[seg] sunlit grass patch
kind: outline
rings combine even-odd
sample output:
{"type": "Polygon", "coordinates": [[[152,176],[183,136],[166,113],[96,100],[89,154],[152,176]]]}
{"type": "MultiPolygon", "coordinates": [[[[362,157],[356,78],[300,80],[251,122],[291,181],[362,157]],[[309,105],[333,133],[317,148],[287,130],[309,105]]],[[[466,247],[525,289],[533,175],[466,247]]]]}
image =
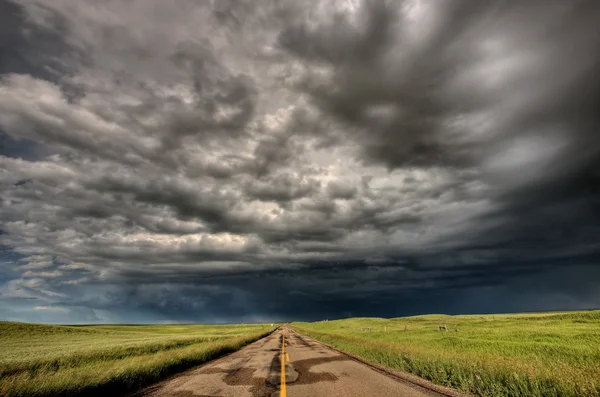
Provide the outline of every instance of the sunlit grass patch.
{"type": "Polygon", "coordinates": [[[582,311],[578,312],[567,312],[456,316],[432,315],[390,319],[366,318],[310,323],[294,323],[293,327],[302,333],[346,351],[356,354],[372,362],[417,375],[441,385],[449,386],[481,396],[600,396],[600,311],[582,311]],[[440,330],[440,325],[447,326],[448,331],[440,330]]]}
{"type": "Polygon", "coordinates": [[[166,376],[202,363],[237,349],[269,333],[275,328],[267,325],[161,325],[137,326],[59,326],[13,323],[0,323],[0,396],[44,396],[105,395],[109,393],[122,393],[156,381],[166,376]]]}

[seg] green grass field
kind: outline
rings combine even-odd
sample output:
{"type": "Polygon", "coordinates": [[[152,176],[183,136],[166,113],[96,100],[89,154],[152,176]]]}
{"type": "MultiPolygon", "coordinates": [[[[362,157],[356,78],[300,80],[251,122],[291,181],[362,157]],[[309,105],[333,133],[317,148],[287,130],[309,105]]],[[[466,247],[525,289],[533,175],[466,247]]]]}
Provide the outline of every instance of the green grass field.
{"type": "Polygon", "coordinates": [[[291,327],[303,334],[359,356],[369,361],[394,369],[414,374],[438,384],[483,396],[600,396],[600,310],[593,311],[490,315],[463,315],[459,316],[431,315],[389,319],[373,318],[359,318],[311,323],[293,323],[291,327]],[[438,324],[447,324],[448,332],[439,330],[438,324]]]}
{"type": "Polygon", "coordinates": [[[123,393],[156,381],[169,375],[202,363],[226,353],[231,352],[269,333],[276,328],[269,325],[116,325],[94,326],[58,326],[0,322],[0,396],[46,396],[105,395],[111,393],[123,393]]]}

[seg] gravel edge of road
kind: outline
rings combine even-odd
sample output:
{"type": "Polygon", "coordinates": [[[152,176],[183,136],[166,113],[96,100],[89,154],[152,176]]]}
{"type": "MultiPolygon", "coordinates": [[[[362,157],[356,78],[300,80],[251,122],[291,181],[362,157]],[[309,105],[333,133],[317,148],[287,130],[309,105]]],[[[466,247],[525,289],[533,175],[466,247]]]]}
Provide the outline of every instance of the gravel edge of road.
{"type": "Polygon", "coordinates": [[[302,337],[320,344],[339,353],[347,356],[354,360],[359,362],[375,370],[393,378],[407,383],[415,385],[436,393],[441,394],[447,397],[472,397],[473,395],[458,391],[454,389],[438,385],[417,376],[393,370],[378,364],[372,363],[356,355],[341,350],[331,345],[309,337],[302,334],[292,329],[293,332],[302,337]]]}

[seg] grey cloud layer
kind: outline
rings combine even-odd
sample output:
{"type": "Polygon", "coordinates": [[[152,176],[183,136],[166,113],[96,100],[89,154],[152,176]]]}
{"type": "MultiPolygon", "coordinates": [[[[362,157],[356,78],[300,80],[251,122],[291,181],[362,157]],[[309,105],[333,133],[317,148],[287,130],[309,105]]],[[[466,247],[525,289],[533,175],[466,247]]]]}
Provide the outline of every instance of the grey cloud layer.
{"type": "MultiPolygon", "coordinates": [[[[598,104],[600,96],[598,23],[600,8],[594,1],[565,4],[449,1],[357,2],[353,1],[265,2],[241,1],[179,2],[177,8],[160,1],[109,1],[100,6],[84,1],[30,0],[0,3],[7,25],[15,27],[0,40],[0,142],[10,142],[0,157],[2,194],[0,243],[21,257],[2,263],[0,299],[9,304],[5,317],[31,319],[75,315],[83,321],[116,321],[135,312],[139,319],[213,320],[283,316],[313,317],[368,313],[364,299],[381,302],[380,315],[402,313],[391,301],[431,310],[437,301],[441,310],[482,310],[474,306],[439,303],[456,290],[466,302],[469,292],[489,288],[488,294],[518,295],[513,288],[517,276],[544,278],[547,292],[568,262],[582,276],[596,275],[600,153],[598,104]]],[[[586,307],[600,302],[582,289],[565,291],[571,306],[586,307]]]]}

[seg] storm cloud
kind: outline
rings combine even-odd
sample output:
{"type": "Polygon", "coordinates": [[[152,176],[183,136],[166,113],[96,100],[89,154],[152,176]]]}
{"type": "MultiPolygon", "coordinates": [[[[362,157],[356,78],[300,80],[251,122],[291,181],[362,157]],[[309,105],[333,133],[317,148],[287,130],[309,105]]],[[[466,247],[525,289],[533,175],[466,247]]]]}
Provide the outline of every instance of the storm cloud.
{"type": "Polygon", "coordinates": [[[428,312],[452,313],[590,308],[599,306],[600,210],[600,4],[595,1],[561,2],[453,1],[245,1],[178,1],[176,6],[159,1],[0,0],[0,319],[53,322],[256,321],[334,318],[348,316],[395,316],[428,312]]]}

